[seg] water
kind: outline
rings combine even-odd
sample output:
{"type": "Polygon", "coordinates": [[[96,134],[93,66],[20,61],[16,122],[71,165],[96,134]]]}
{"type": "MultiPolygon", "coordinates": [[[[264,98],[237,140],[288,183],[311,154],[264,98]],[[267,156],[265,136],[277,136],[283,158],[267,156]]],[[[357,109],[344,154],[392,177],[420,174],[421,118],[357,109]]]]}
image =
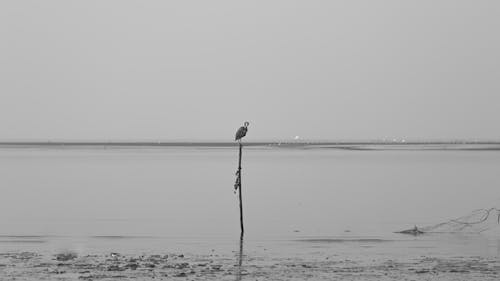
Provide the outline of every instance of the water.
{"type": "MultiPolygon", "coordinates": [[[[466,214],[476,208],[500,207],[499,185],[500,152],[495,150],[423,150],[418,148],[410,150],[352,150],[325,148],[311,148],[245,147],[243,157],[243,191],[246,247],[251,251],[267,248],[268,253],[285,256],[316,252],[317,245],[345,255],[365,253],[372,255],[402,255],[424,253],[451,255],[468,253],[472,255],[499,255],[499,239],[486,235],[433,235],[417,238],[392,233],[416,225],[430,225],[466,214]]],[[[152,251],[166,248],[206,253],[214,249],[229,252],[236,250],[239,233],[239,213],[237,197],[233,192],[238,153],[237,148],[219,147],[62,147],[0,148],[0,251],[35,248],[55,251],[66,248],[90,251],[152,251]]]]}

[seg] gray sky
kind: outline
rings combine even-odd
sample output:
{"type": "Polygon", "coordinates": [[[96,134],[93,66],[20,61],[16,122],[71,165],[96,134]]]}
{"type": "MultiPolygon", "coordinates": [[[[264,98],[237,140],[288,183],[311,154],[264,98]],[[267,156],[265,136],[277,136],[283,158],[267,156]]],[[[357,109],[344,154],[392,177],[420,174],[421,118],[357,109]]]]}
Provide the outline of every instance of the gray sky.
{"type": "Polygon", "coordinates": [[[309,139],[365,139],[402,137],[419,139],[438,138],[500,138],[500,1],[423,0],[415,1],[203,1],[62,1],[0,1],[0,139],[233,139],[236,128],[248,119],[251,123],[248,139],[286,139],[297,135],[309,139]]]}

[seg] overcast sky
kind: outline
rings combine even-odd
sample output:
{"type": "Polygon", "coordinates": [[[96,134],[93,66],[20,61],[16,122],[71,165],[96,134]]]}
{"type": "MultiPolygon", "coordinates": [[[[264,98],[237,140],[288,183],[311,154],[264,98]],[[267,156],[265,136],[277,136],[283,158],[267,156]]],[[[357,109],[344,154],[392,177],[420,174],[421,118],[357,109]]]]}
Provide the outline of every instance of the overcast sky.
{"type": "Polygon", "coordinates": [[[233,140],[236,129],[246,120],[250,121],[248,140],[292,138],[297,135],[305,139],[368,139],[395,138],[426,139],[468,138],[500,138],[500,1],[421,0],[417,1],[269,1],[84,1],[0,1],[0,139],[154,139],[233,140]]]}

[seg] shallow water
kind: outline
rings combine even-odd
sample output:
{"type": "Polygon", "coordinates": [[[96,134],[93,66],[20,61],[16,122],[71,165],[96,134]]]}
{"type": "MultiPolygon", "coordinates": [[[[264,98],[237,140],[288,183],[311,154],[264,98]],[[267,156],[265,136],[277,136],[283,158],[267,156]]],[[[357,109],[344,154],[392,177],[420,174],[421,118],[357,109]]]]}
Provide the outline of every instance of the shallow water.
{"type": "MultiPolygon", "coordinates": [[[[243,188],[245,227],[245,249],[258,255],[287,256],[313,255],[317,252],[341,254],[346,257],[409,257],[417,255],[450,256],[463,255],[498,256],[500,251],[498,236],[460,234],[415,237],[392,233],[416,225],[423,226],[435,224],[466,214],[475,209],[500,206],[499,184],[500,152],[495,150],[427,149],[396,150],[384,149],[371,145],[369,150],[359,149],[251,147],[245,148],[243,158],[243,188]]],[[[228,254],[238,250],[239,226],[238,200],[233,191],[238,154],[236,148],[182,147],[129,148],[125,147],[56,147],[0,148],[0,235],[0,252],[36,249],[48,253],[67,249],[84,253],[116,251],[132,253],[169,250],[208,253],[213,250],[228,254]]]]}

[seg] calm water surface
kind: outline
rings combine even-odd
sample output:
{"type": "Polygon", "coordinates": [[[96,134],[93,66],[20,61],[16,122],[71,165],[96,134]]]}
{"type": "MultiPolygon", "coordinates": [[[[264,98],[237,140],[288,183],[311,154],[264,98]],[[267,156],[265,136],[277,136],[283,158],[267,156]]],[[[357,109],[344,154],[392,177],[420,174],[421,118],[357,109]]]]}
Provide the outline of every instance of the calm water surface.
{"type": "MultiPolygon", "coordinates": [[[[404,253],[408,250],[456,254],[461,253],[496,255],[500,252],[498,238],[486,235],[454,235],[450,236],[432,235],[420,239],[392,233],[415,225],[426,226],[464,215],[475,209],[500,206],[500,151],[424,150],[398,151],[390,150],[363,151],[359,150],[246,147],[243,156],[243,193],[247,244],[257,250],[261,247],[286,255],[304,248],[313,251],[317,245],[348,254],[353,248],[370,253],[404,253]],[[296,241],[313,237],[320,240],[296,241]]],[[[205,251],[215,248],[233,251],[239,232],[239,214],[237,197],[233,192],[238,153],[236,148],[168,148],[4,148],[0,149],[0,236],[0,249],[31,247],[76,247],[90,249],[120,248],[124,251],[142,249],[158,249],[161,245],[205,251]]]]}

